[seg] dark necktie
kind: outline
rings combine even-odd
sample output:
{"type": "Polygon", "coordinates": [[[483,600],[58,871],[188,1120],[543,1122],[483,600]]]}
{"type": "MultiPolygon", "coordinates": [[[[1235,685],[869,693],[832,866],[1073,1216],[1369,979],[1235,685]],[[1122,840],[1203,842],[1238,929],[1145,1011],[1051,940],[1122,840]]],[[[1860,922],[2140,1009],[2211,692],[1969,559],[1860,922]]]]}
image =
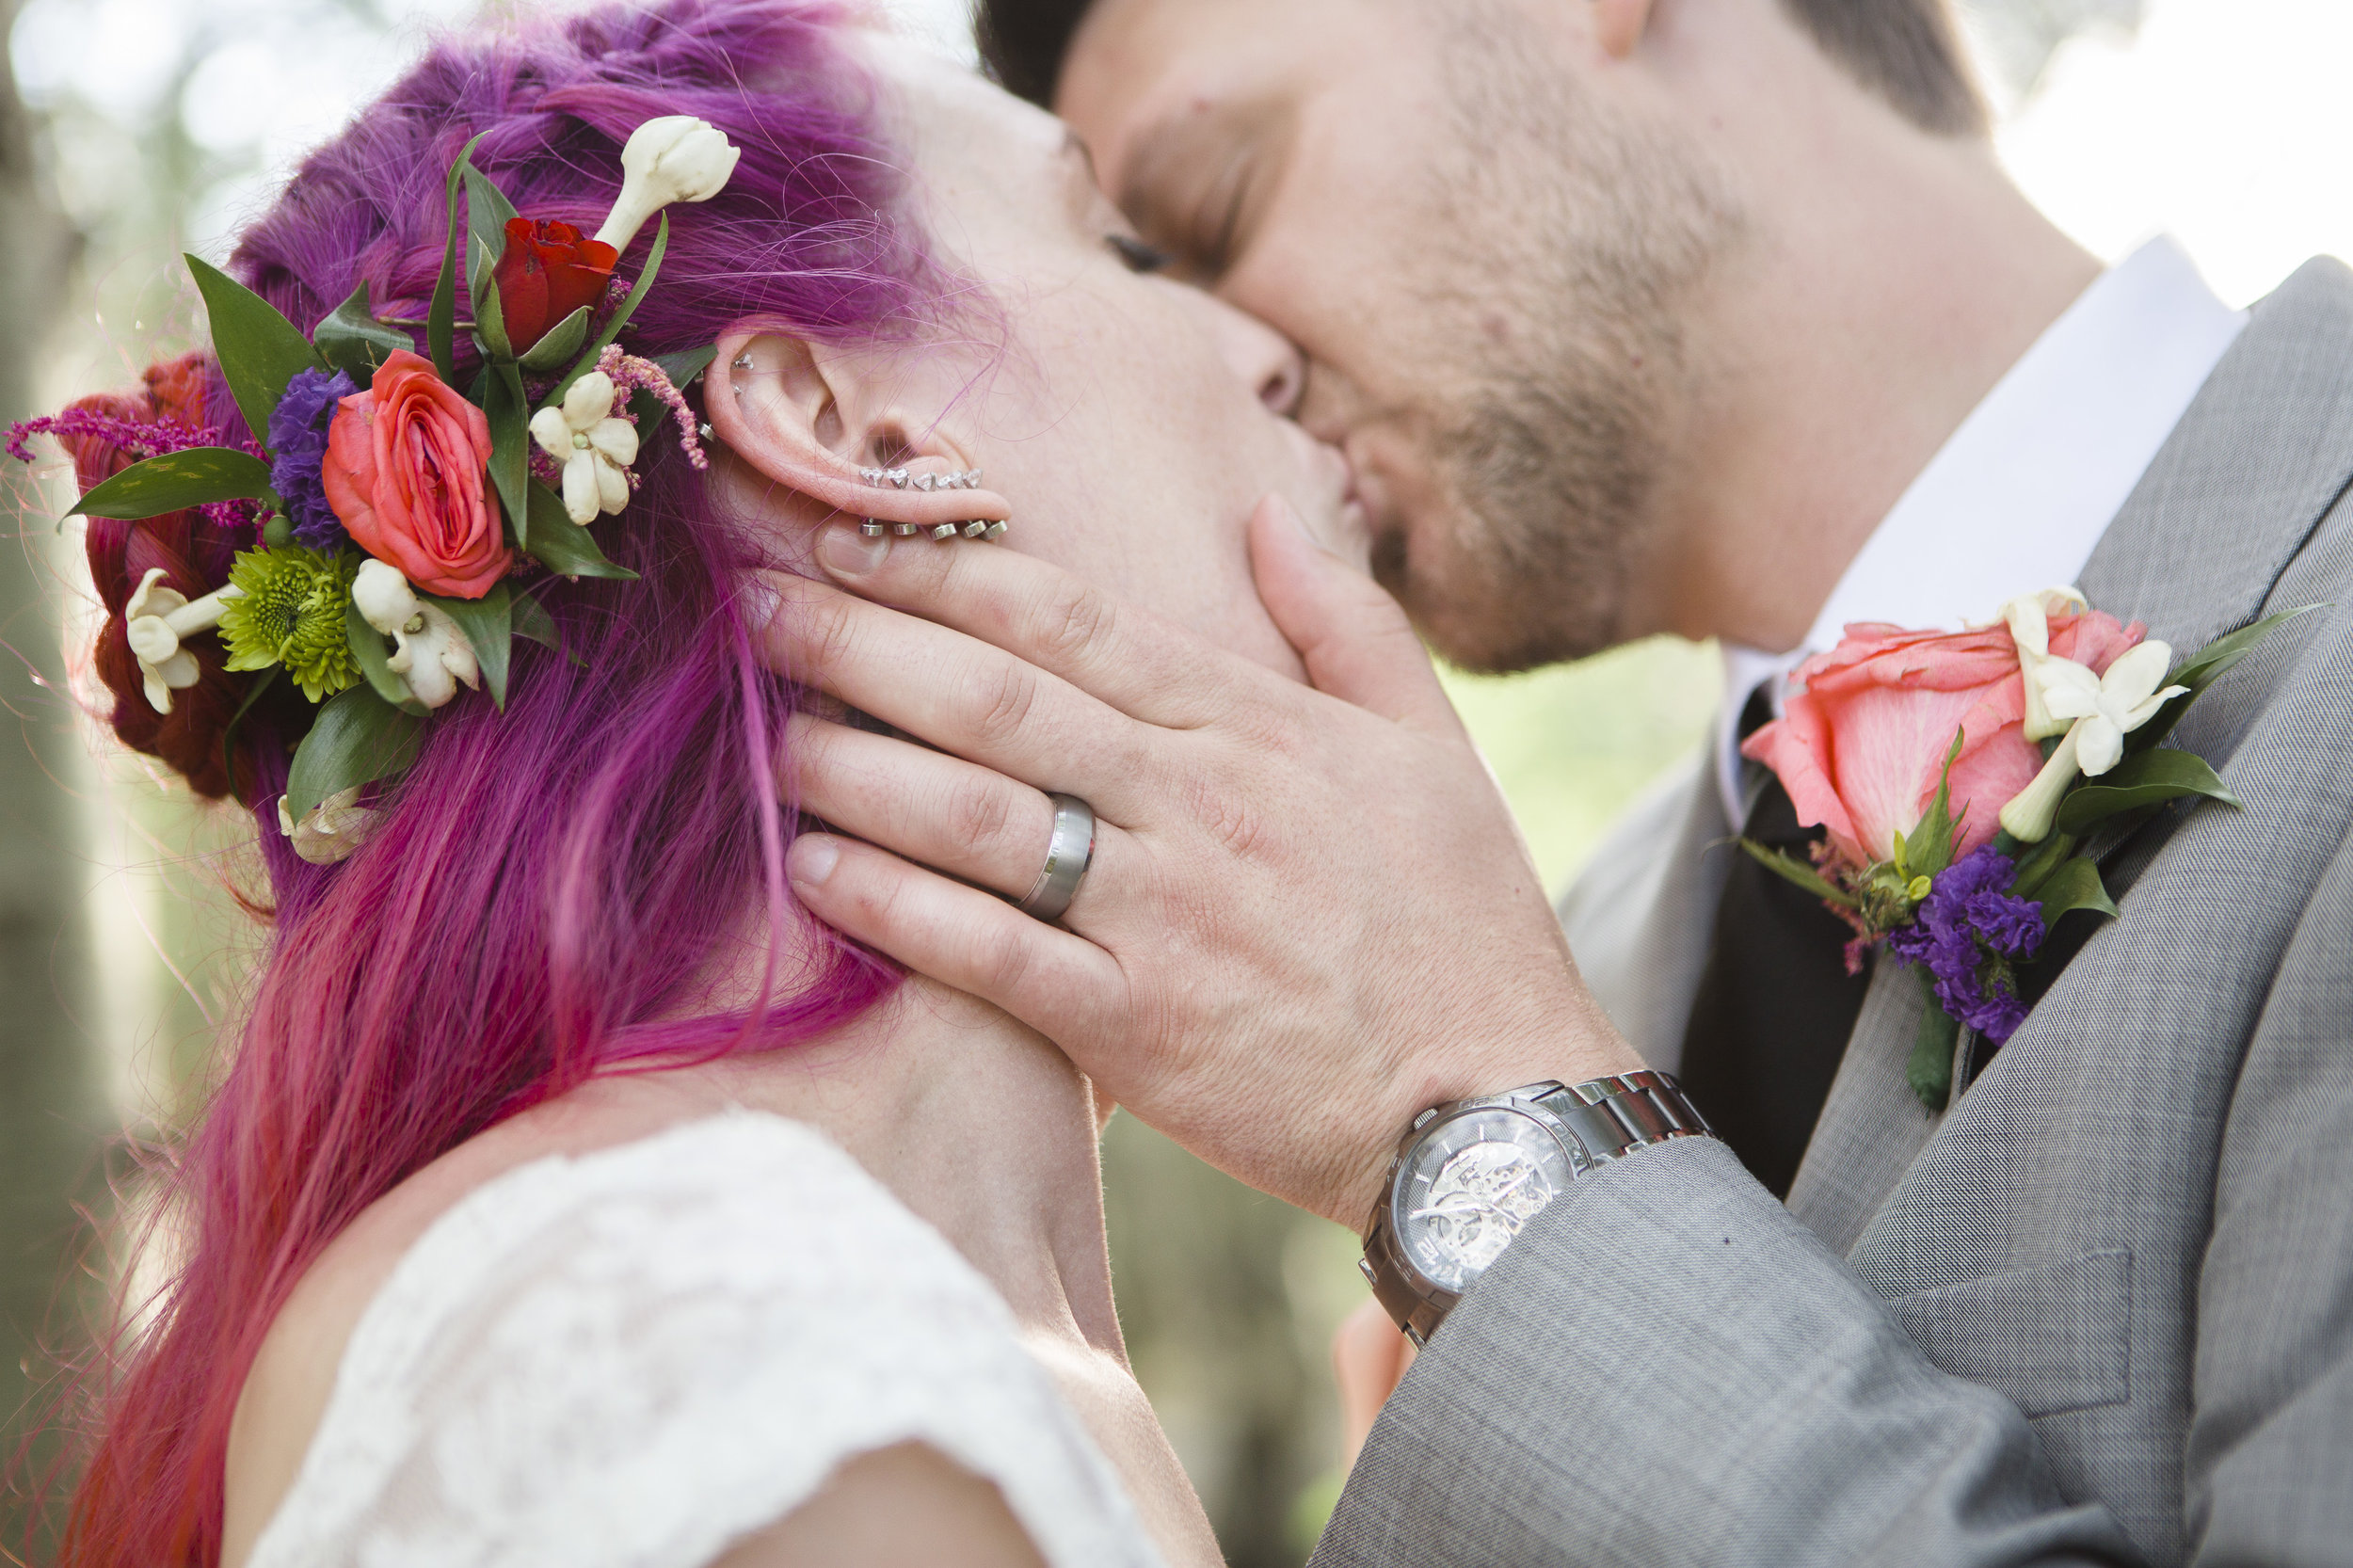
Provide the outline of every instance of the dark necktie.
{"type": "MultiPolygon", "coordinates": [[[[1845,972],[1844,946],[1854,933],[1817,900],[1766,869],[1735,846],[1709,851],[1734,856],[1688,1023],[1679,1075],[1685,1090],[1754,1176],[1779,1197],[1788,1192],[1852,1032],[1869,982],[1869,968],[1855,977],[1845,972]]],[[[1821,830],[1800,828],[1787,792],[1769,776],[1744,824],[1746,836],[1803,858],[1821,830]]],[[[1771,716],[1762,688],[1743,709],[1743,738],[1771,716]]]]}

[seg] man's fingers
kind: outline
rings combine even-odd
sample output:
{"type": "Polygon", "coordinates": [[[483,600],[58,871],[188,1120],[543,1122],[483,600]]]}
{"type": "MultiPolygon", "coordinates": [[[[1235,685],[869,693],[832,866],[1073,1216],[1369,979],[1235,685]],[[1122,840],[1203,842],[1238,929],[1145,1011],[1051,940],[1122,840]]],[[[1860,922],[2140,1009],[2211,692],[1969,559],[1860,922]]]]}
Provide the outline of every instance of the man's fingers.
{"type": "Polygon", "coordinates": [[[1015,655],[916,616],[878,606],[823,583],[778,575],[776,611],[764,634],[764,653],[771,666],[943,749],[1039,788],[1075,793],[1121,821],[1138,785],[1140,736],[1134,720],[1015,655]]]}
{"type": "Polygon", "coordinates": [[[1073,1012],[1085,999],[1122,995],[1125,984],[1114,959],[1084,938],[1031,918],[1000,899],[868,845],[832,835],[804,834],[793,842],[788,859],[788,878],[801,903],[825,923],[888,954],[912,969],[992,1003],[1051,1039],[1090,1039],[1096,1019],[1073,1012]]]}
{"type": "Polygon", "coordinates": [[[1002,548],[938,548],[927,539],[869,538],[846,524],[835,524],[820,536],[815,558],[835,581],[863,598],[917,615],[1009,650],[1138,719],[1167,727],[1186,728],[1206,721],[1214,709],[1209,691],[1220,675],[1243,667],[1180,628],[1114,598],[1042,560],[1002,548]]]}
{"type": "MultiPolygon", "coordinates": [[[[1042,872],[1053,828],[1054,808],[1045,793],[984,768],[906,742],[804,715],[791,720],[785,755],[798,808],[848,833],[913,860],[1016,900],[1027,895],[1042,872]]],[[[1119,830],[1098,820],[1096,860],[1119,857],[1110,843],[1119,830]]],[[[1091,875],[1063,920],[1064,924],[1082,930],[1091,875]]]]}
{"type": "Polygon", "coordinates": [[[1270,494],[1252,516],[1249,533],[1254,570],[1261,598],[1277,626],[1304,660],[1316,689],[1401,724],[1428,731],[1452,732],[1460,723],[1409,620],[1391,595],[1313,539],[1287,500],[1270,494]]]}

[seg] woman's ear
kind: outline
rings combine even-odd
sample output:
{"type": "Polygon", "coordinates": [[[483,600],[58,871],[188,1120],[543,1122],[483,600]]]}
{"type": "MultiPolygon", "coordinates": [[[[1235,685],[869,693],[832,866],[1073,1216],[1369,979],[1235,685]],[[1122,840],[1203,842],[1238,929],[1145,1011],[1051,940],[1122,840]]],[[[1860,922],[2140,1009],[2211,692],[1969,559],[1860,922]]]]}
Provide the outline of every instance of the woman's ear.
{"type": "Polygon", "coordinates": [[[986,489],[921,490],[870,484],[859,471],[887,463],[922,472],[967,470],[963,456],[932,440],[936,452],[910,449],[912,422],[888,404],[865,359],[830,350],[786,333],[737,330],[722,335],[705,380],[705,412],[718,439],[738,456],[770,480],[840,514],[920,526],[1006,520],[1011,509],[1002,497],[986,489]]]}

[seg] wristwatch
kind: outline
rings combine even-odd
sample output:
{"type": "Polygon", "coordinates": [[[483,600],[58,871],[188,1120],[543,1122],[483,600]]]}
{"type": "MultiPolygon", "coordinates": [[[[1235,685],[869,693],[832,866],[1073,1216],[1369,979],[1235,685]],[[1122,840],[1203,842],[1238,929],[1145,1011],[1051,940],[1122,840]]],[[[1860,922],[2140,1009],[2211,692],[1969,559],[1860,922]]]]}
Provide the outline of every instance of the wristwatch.
{"type": "Polygon", "coordinates": [[[1553,1080],[1496,1096],[1450,1102],[1421,1112],[1401,1141],[1385,1193],[1375,1208],[1360,1267],[1384,1307],[1417,1346],[1421,1346],[1524,1225],[1571,1184],[1605,1163],[1668,1140],[1714,1134],[1671,1075],[1646,1070],[1566,1086],[1553,1080]]]}

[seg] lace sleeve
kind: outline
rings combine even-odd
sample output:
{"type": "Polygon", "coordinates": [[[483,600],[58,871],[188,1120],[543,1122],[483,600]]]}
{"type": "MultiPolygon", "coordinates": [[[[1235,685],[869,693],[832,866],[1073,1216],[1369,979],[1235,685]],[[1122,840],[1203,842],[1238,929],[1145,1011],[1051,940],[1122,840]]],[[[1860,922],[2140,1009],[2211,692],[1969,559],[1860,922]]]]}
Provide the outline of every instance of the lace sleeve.
{"type": "Polygon", "coordinates": [[[289,1495],[257,1544],[249,1568],[696,1568],[803,1502],[849,1456],[919,1439],[994,1482],[1053,1568],[1145,1568],[1160,1561],[1115,1476],[1020,1343],[1004,1303],[955,1251],[820,1133],[776,1117],[737,1112],[584,1158],[544,1160],[487,1183],[440,1218],[401,1261],[352,1336],[322,1423],[289,1495]]]}

